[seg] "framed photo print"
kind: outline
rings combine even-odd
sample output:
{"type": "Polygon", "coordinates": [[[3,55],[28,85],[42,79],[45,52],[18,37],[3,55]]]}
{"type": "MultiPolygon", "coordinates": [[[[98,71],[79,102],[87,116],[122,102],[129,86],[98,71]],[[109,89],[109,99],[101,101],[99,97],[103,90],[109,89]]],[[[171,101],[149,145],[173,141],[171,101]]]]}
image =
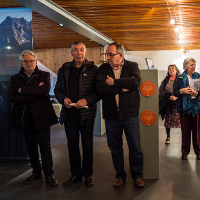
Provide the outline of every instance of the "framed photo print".
{"type": "Polygon", "coordinates": [[[154,69],[154,67],[153,60],[150,58],[145,58],[147,66],[147,69],[154,69]]]}

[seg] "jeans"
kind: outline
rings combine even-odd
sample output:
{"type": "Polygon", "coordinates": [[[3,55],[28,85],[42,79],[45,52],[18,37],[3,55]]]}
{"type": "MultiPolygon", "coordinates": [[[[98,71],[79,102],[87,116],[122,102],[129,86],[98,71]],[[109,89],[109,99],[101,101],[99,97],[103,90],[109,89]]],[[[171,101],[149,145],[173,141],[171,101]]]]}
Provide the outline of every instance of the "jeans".
{"type": "Polygon", "coordinates": [[[132,117],[134,118],[122,119],[113,120],[107,119],[105,120],[107,137],[108,146],[111,151],[112,158],[115,170],[116,170],[116,178],[122,178],[124,181],[126,178],[126,173],[124,169],[124,160],[123,145],[123,141],[122,136],[124,131],[126,136],[127,142],[129,149],[129,161],[130,169],[132,176],[133,179],[142,178],[143,174],[142,175],[143,163],[143,154],[140,147],[140,138],[139,125],[139,121],[137,117],[132,117]]]}
{"type": "Polygon", "coordinates": [[[82,175],[87,176],[92,175],[93,171],[93,137],[94,119],[92,119],[86,120],[81,122],[79,118],[73,117],[68,116],[64,122],[66,134],[68,142],[68,146],[70,165],[70,170],[73,175],[77,176],[82,177],[82,175]],[[81,158],[79,146],[79,136],[81,133],[82,147],[83,153],[82,168],[81,165],[81,158]]]}

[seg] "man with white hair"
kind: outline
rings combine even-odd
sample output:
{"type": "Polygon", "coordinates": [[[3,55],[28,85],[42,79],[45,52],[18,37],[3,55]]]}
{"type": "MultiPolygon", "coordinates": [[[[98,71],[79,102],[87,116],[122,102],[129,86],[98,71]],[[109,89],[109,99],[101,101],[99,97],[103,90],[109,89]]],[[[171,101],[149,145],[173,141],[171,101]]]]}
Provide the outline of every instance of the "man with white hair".
{"type": "Polygon", "coordinates": [[[24,184],[29,184],[34,181],[42,178],[42,169],[45,175],[46,181],[49,185],[54,186],[58,185],[58,182],[55,178],[53,168],[52,154],[50,144],[50,126],[58,123],[57,117],[50,101],[49,93],[50,89],[50,76],[49,72],[45,72],[38,69],[37,64],[37,57],[32,51],[28,50],[24,50],[21,54],[20,58],[21,68],[19,73],[11,77],[11,82],[9,87],[9,91],[11,102],[14,103],[14,106],[12,114],[12,127],[18,129],[22,129],[25,139],[27,145],[27,149],[31,165],[33,169],[32,175],[24,181],[24,184]],[[39,144],[40,149],[42,165],[40,164],[38,148],[39,144]]]}

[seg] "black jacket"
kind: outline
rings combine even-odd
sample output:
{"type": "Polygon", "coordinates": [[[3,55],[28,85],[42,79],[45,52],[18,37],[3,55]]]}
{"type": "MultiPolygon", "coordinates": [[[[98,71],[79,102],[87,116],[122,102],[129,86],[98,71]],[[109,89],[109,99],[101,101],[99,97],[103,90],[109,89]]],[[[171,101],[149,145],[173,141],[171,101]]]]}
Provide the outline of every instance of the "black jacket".
{"type": "Polygon", "coordinates": [[[134,117],[138,117],[139,113],[140,100],[138,86],[139,88],[141,78],[140,77],[140,71],[136,62],[132,62],[130,61],[124,60],[124,65],[123,65],[120,79],[115,79],[114,82],[114,86],[109,86],[111,85],[106,84],[106,80],[107,76],[108,75],[113,78],[114,78],[114,74],[111,66],[107,63],[103,64],[98,70],[97,81],[97,89],[98,93],[102,96],[103,100],[103,117],[106,119],[124,119],[134,117]],[[119,93],[119,110],[116,104],[115,95],[119,93]],[[125,89],[129,89],[129,91],[123,93],[122,88],[125,89]]]}
{"type": "Polygon", "coordinates": [[[8,90],[12,104],[14,102],[14,106],[12,114],[12,128],[23,129],[24,117],[25,109],[30,109],[32,114],[36,130],[40,130],[41,129],[46,128],[54,124],[58,123],[57,117],[50,101],[49,93],[50,89],[50,73],[39,70],[37,66],[32,75],[28,78],[24,72],[24,68],[22,67],[19,73],[11,77],[11,82],[8,90]],[[41,86],[39,86],[40,81],[45,83],[41,86]],[[16,92],[21,88],[21,93],[16,92]]]}
{"type": "Polygon", "coordinates": [[[173,96],[173,94],[165,90],[165,88],[167,84],[169,81],[170,76],[166,76],[164,80],[162,81],[160,86],[159,89],[159,114],[161,114],[161,117],[163,121],[164,119],[166,114],[168,114],[172,112],[173,110],[173,106],[176,105],[176,101],[172,101],[169,99],[172,94],[173,96]]]}
{"type": "MultiPolygon", "coordinates": [[[[85,61],[83,69],[80,76],[79,83],[79,99],[86,99],[88,103],[89,108],[88,109],[84,108],[80,109],[80,112],[81,120],[93,119],[96,117],[97,105],[96,103],[100,98],[96,91],[95,82],[96,77],[97,73],[97,67],[92,63],[94,62],[90,62],[85,59],[85,61]]],[[[58,73],[57,82],[54,90],[56,97],[60,104],[62,104],[62,108],[60,116],[60,123],[63,124],[66,118],[68,109],[64,105],[64,100],[65,98],[69,98],[69,89],[68,80],[69,72],[69,68],[74,66],[74,62],[72,61],[73,62],[68,62],[64,63],[62,67],[59,69],[58,73]]]]}

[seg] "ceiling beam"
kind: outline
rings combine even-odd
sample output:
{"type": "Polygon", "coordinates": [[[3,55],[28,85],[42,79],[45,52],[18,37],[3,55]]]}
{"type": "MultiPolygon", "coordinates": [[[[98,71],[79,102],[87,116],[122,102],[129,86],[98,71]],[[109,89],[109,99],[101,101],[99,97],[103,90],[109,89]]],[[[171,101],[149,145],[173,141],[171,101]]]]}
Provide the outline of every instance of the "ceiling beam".
{"type": "Polygon", "coordinates": [[[109,38],[95,29],[91,26],[81,20],[69,12],[52,1],[50,0],[14,0],[17,2],[21,4],[50,19],[57,22],[57,23],[62,24],[66,27],[90,39],[91,40],[96,42],[104,46],[110,43],[114,42],[109,38]]]}

